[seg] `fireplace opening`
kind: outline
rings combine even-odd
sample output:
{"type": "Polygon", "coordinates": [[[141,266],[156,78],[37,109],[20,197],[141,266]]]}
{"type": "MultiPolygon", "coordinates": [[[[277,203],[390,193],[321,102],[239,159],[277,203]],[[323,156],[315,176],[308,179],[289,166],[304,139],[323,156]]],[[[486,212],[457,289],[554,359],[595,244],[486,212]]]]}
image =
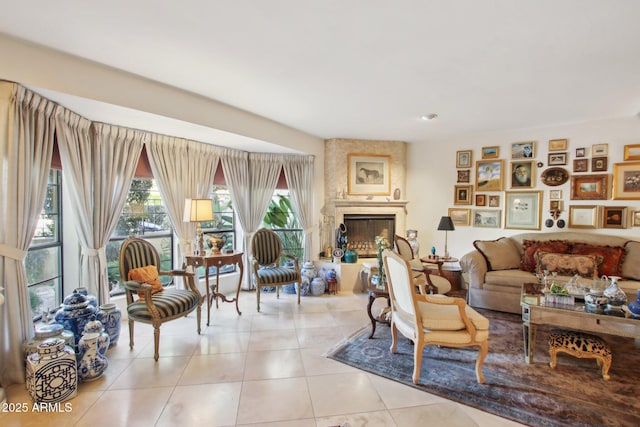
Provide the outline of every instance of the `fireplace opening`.
{"type": "Polygon", "coordinates": [[[347,245],[349,249],[355,250],[360,258],[373,258],[377,257],[377,248],[375,240],[376,236],[384,236],[392,245],[395,232],[395,226],[396,218],[394,214],[345,214],[343,220],[346,229],[346,233],[348,241],[347,245]]]}

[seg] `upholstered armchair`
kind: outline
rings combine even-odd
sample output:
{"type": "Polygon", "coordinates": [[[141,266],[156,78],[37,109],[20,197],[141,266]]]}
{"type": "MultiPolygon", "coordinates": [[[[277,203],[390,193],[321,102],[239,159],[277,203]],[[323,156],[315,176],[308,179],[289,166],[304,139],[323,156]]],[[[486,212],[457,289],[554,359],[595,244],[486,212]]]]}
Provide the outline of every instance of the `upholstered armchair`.
{"type": "Polygon", "coordinates": [[[444,294],[451,290],[451,284],[446,278],[436,275],[430,274],[430,270],[422,262],[419,258],[416,258],[412,248],[408,240],[398,235],[394,235],[394,246],[395,250],[400,256],[400,257],[408,262],[410,266],[413,278],[414,278],[421,294],[435,294],[439,293],[444,294]]]}
{"type": "Polygon", "coordinates": [[[415,385],[419,382],[424,347],[428,345],[438,345],[444,347],[457,347],[478,346],[479,350],[476,362],[476,376],[478,383],[484,383],[482,365],[488,352],[489,320],[468,306],[463,299],[437,295],[424,295],[418,294],[414,285],[410,264],[394,252],[387,249],[383,254],[383,262],[387,278],[391,307],[391,321],[392,343],[390,349],[391,353],[395,353],[398,331],[414,343],[414,369],[412,378],[415,385]]]}
{"type": "MultiPolygon", "coordinates": [[[[279,237],[274,231],[264,228],[255,232],[251,242],[251,263],[254,277],[256,281],[257,293],[257,311],[260,312],[260,297],[263,286],[270,287],[276,287],[276,294],[279,299],[279,290],[281,286],[296,283],[300,284],[301,280],[301,275],[298,258],[282,252],[282,243],[279,237]],[[295,266],[289,267],[280,265],[281,258],[287,258],[293,260],[295,266]]],[[[300,288],[297,292],[298,305],[300,303],[300,288]]]]}
{"type": "Polygon", "coordinates": [[[126,291],[130,346],[133,350],[134,342],[134,321],[150,324],[154,327],[154,359],[158,362],[159,354],[159,348],[160,328],[163,323],[185,316],[196,309],[197,315],[197,333],[201,334],[201,307],[203,299],[195,284],[194,274],[181,270],[174,270],[169,272],[161,271],[160,257],[155,247],[147,241],[137,238],[129,238],[123,242],[120,251],[119,258],[121,279],[126,291]],[[184,289],[164,289],[158,276],[182,277],[188,288],[184,289]]]}

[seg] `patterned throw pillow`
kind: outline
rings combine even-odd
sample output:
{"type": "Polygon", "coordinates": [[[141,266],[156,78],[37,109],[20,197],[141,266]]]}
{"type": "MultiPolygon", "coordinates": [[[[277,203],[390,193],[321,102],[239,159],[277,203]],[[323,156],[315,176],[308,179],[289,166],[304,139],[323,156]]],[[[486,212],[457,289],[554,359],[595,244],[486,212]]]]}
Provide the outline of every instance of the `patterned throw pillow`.
{"type": "MultiPolygon", "coordinates": [[[[152,287],[151,293],[154,294],[162,291],[163,287],[161,282],[159,279],[159,275],[157,267],[154,265],[150,265],[144,267],[133,269],[128,272],[128,280],[133,280],[148,284],[150,284],[152,287]]],[[[144,293],[140,290],[138,294],[141,300],[144,300],[144,293]]]]}
{"type": "Polygon", "coordinates": [[[577,274],[583,277],[590,278],[594,278],[598,277],[598,266],[601,258],[591,255],[579,255],[560,253],[552,253],[539,250],[536,254],[536,273],[542,273],[545,269],[550,272],[555,272],[559,275],[566,276],[573,276],[577,274]]]}
{"type": "Polygon", "coordinates": [[[620,276],[622,266],[626,252],[625,248],[621,247],[592,245],[590,244],[575,243],[571,251],[572,254],[576,254],[600,256],[603,260],[601,265],[598,266],[599,273],[602,275],[613,276],[620,276]]]}
{"type": "Polygon", "coordinates": [[[524,251],[521,261],[520,268],[522,270],[534,273],[536,272],[536,262],[535,255],[538,250],[555,253],[569,253],[572,244],[565,240],[550,240],[546,241],[528,240],[523,240],[522,244],[524,251]]]}

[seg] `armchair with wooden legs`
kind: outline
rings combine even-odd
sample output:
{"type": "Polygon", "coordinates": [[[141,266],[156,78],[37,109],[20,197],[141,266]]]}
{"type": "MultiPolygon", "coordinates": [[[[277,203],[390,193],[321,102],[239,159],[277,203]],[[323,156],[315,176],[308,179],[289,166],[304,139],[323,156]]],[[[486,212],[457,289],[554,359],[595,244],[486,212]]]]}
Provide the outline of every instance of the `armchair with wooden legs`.
{"type": "Polygon", "coordinates": [[[394,235],[394,246],[395,250],[401,257],[409,263],[413,277],[416,281],[416,284],[419,288],[421,294],[445,294],[450,291],[452,287],[450,282],[446,278],[436,275],[430,274],[430,269],[423,264],[420,259],[416,257],[408,240],[398,235],[394,235]]]}

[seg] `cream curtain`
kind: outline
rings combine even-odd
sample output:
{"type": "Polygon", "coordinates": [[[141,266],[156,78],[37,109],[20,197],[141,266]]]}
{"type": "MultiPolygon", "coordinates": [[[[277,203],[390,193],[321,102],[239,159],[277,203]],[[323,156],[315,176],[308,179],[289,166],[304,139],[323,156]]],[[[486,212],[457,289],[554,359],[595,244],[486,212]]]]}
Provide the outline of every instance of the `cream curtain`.
{"type": "Polygon", "coordinates": [[[192,223],[183,222],[184,203],[186,198],[209,198],[217,165],[220,157],[220,149],[216,146],[164,135],[152,134],[147,145],[147,152],[154,177],[162,194],[163,200],[168,209],[168,213],[180,242],[180,250],[182,255],[193,252],[191,245],[194,240],[196,226],[192,223]]]}
{"type": "Polygon", "coordinates": [[[0,309],[0,384],[7,385],[24,382],[25,371],[22,351],[23,343],[33,337],[33,324],[24,261],[44,203],[54,143],[55,124],[54,117],[55,104],[14,83],[0,82],[0,157],[3,183],[0,187],[0,275],[5,291],[5,303],[0,309]]]}
{"type": "Polygon", "coordinates": [[[92,123],[76,114],[59,107],[57,122],[60,129],[58,142],[63,169],[63,184],[71,198],[77,231],[82,250],[80,261],[80,284],[87,288],[89,292],[97,296],[100,305],[110,301],[106,254],[106,246],[117,224],[121,212],[124,206],[142,148],[145,132],[101,123],[92,123]]]}
{"type": "Polygon", "coordinates": [[[301,225],[304,230],[304,256],[303,260],[309,260],[313,258],[311,254],[313,229],[312,224],[313,219],[314,199],[313,185],[314,181],[314,156],[301,156],[287,155],[283,164],[283,167],[288,187],[293,205],[296,211],[301,225]]]}

